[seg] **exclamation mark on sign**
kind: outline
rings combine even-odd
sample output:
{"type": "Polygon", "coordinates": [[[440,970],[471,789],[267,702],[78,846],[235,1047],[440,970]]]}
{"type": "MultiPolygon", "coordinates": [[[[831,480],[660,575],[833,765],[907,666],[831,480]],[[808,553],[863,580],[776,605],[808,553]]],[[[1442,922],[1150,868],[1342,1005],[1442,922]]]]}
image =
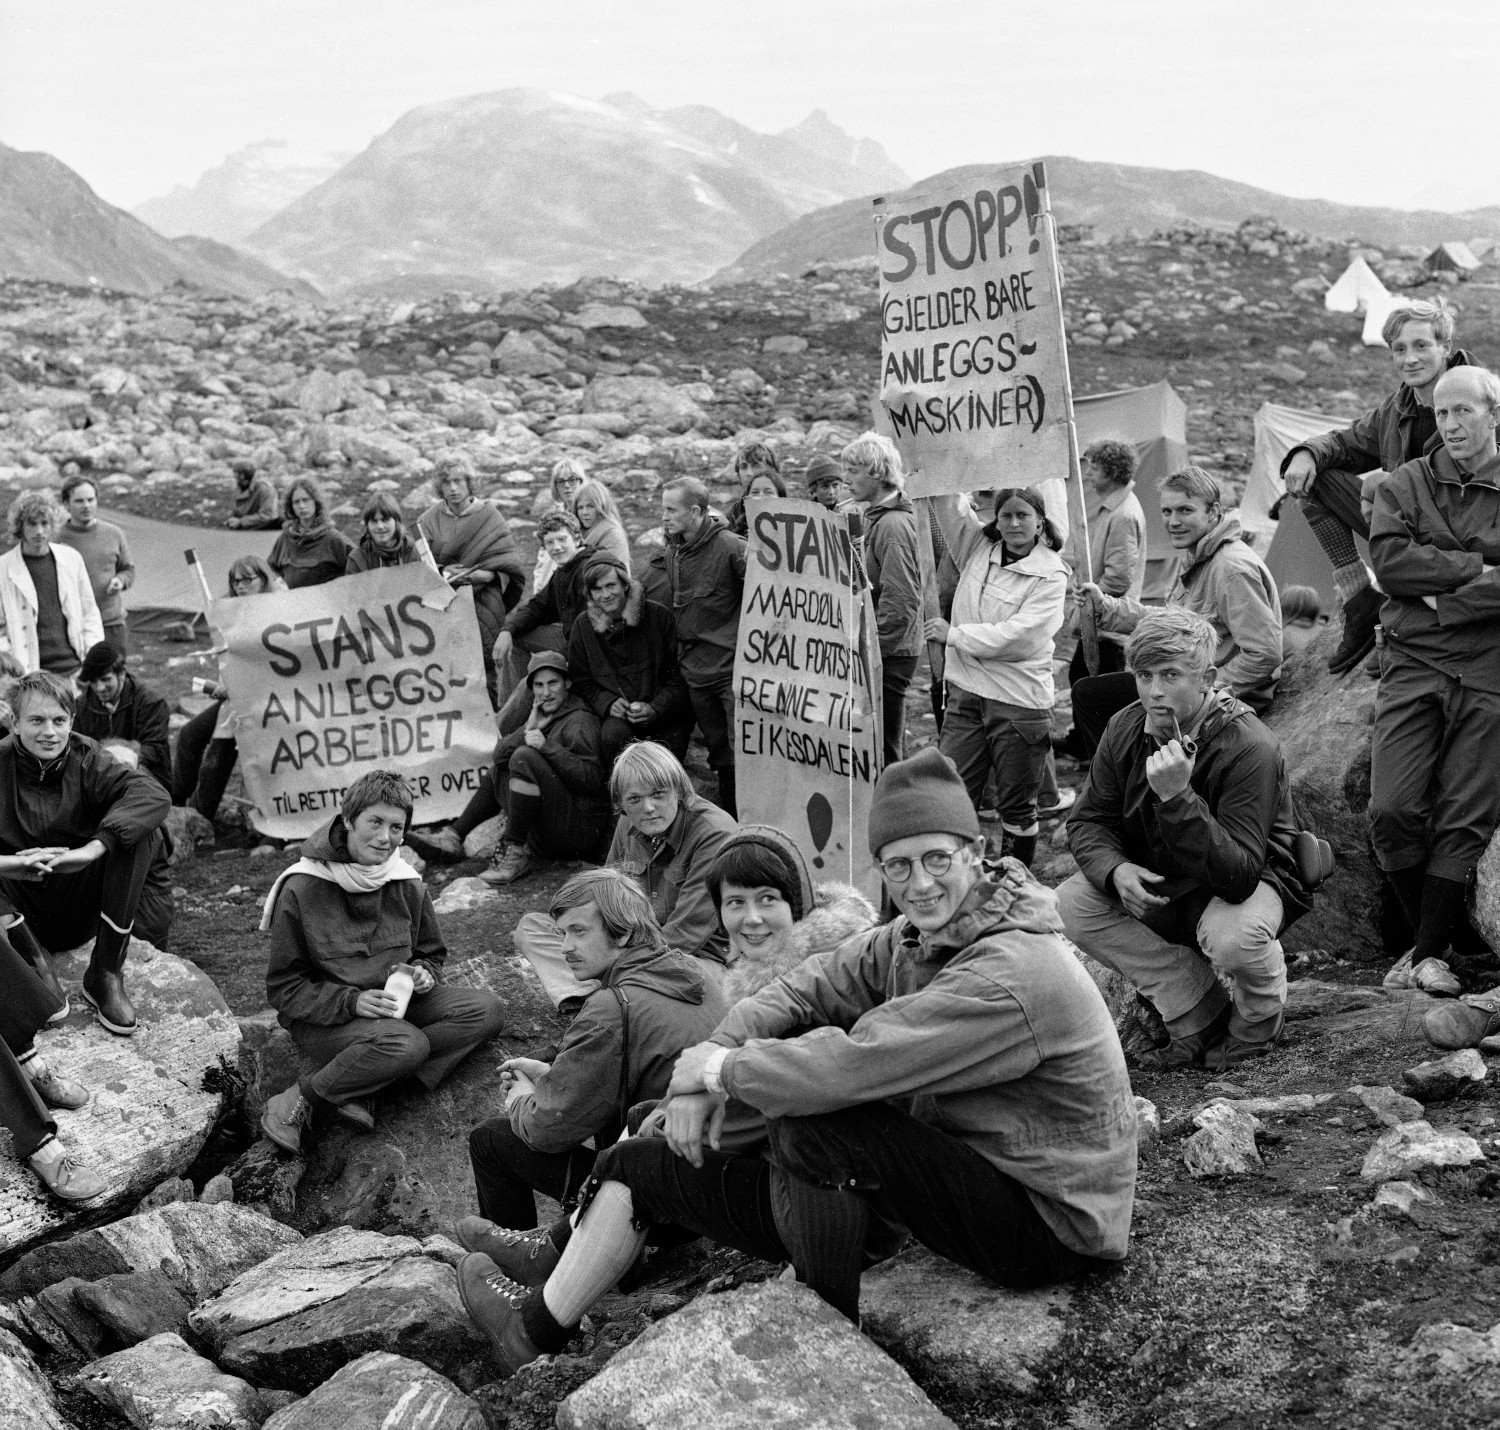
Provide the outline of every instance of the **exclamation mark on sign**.
{"type": "Polygon", "coordinates": [[[1023,201],[1031,237],[1028,251],[1033,255],[1040,251],[1040,240],[1036,237],[1038,220],[1040,215],[1040,191],[1045,185],[1044,167],[1040,161],[1033,165],[1032,173],[1023,179],[1023,201]]]}

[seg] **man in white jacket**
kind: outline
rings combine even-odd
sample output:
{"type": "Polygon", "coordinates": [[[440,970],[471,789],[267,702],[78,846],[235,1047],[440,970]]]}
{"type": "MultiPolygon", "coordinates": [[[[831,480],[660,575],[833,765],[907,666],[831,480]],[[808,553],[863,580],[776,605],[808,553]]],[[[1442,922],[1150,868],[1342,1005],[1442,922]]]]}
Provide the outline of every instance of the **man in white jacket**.
{"type": "Polygon", "coordinates": [[[84,558],[71,547],[53,543],[52,537],[64,514],[47,491],[25,491],[12,504],[7,515],[10,535],[18,544],[0,555],[0,648],[9,652],[25,671],[46,670],[64,677],[76,675],[89,648],[104,639],[103,626],[84,558]]]}

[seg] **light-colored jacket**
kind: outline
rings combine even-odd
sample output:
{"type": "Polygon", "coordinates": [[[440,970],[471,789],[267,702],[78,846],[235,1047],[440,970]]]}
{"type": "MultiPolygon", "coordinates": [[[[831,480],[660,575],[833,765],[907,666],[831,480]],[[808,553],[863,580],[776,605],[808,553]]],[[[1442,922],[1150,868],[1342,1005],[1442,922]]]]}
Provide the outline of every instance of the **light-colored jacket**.
{"type": "MultiPolygon", "coordinates": [[[[29,673],[41,668],[37,632],[38,596],[19,544],[0,554],[0,618],[4,628],[0,635],[0,647],[9,651],[29,673]]],[[[70,644],[81,662],[90,647],[104,639],[103,626],[84,558],[72,547],[52,543],[50,549],[56,563],[60,605],[64,616],[70,644]]]]}
{"type": "MultiPolygon", "coordinates": [[[[1075,584],[1090,578],[1107,595],[1140,600],[1148,558],[1145,517],[1133,481],[1100,497],[1091,493],[1086,511],[1089,541],[1089,571],[1085,572],[1078,552],[1079,534],[1076,529],[1071,534],[1063,555],[1072,569],[1075,584]]],[[[1123,643],[1124,636],[1100,632],[1116,644],[1123,643]]],[[[1072,631],[1079,632],[1078,619],[1075,611],[1072,631]]]]}
{"type": "MultiPolygon", "coordinates": [[[[1208,619],[1219,637],[1215,660],[1221,682],[1229,686],[1234,695],[1259,714],[1267,708],[1274,697],[1281,672],[1283,656],[1281,611],[1276,583],[1264,562],[1241,538],[1240,516],[1231,510],[1192,548],[1178,558],[1166,604],[1186,607],[1208,619]]],[[[1136,599],[1105,597],[1100,630],[1130,634],[1149,608],[1136,599]]]]}
{"type": "Polygon", "coordinates": [[[1052,671],[1053,641],[1063,622],[1068,576],[1063,558],[1040,540],[1028,555],[1005,566],[1002,545],[985,537],[976,516],[951,497],[932,498],[945,540],[961,571],[954,597],[946,650],[946,680],[980,697],[1026,708],[1050,710],[1055,696],[1052,671]]]}
{"type": "Polygon", "coordinates": [[[810,1116],[885,1099],[966,1144],[1025,1188],[1039,1214],[1064,1244],[1085,1255],[1118,1260],[1126,1254],[1136,1174],[1136,1111],[1118,1035],[1100,992],[1063,938],[1054,894],[1031,880],[1012,900],[998,883],[985,879],[946,928],[924,936],[903,918],[814,956],[731,1009],[712,1040],[731,1049],[720,1071],[726,1092],[769,1118],[810,1116]]]}

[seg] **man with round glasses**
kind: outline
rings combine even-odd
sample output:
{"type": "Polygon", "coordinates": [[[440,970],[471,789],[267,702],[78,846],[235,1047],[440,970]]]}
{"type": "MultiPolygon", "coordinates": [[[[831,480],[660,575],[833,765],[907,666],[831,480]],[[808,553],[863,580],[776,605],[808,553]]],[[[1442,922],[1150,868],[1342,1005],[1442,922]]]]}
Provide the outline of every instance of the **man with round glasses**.
{"type": "Polygon", "coordinates": [[[677,1226],[772,1262],[791,1261],[798,1279],[857,1324],[862,1269],[896,1251],[908,1235],[937,1253],[1007,1287],[1030,1288],[1065,1280],[1126,1255],[1136,1173],[1136,1114],[1121,1046],[1101,994],[1062,936],[1055,898],[1014,859],[989,866],[975,811],[952,763],[932,747],[887,768],[872,796],[868,838],[900,917],[800,964],[733,1008],[710,1037],[677,1058],[660,1135],[648,1126],[602,1152],[584,1192],[584,1209],[556,1265],[518,1285],[483,1253],[464,1258],[459,1283],[469,1314],[489,1335],[504,1373],[566,1346],[589,1307],[630,1267],[652,1227],[677,1226]],[[769,1147],[762,1156],[718,1150],[730,1098],[764,1116],[769,1147]]]}

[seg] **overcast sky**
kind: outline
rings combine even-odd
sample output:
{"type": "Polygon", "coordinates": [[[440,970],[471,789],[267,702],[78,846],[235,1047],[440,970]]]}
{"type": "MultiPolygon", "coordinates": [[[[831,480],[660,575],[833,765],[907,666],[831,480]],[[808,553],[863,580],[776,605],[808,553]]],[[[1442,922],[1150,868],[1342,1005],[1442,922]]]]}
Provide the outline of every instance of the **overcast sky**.
{"type": "Polygon", "coordinates": [[[358,150],[413,105],[517,85],[558,89],[593,97],[630,89],[654,106],[705,103],[759,130],[780,130],[820,107],[850,133],[875,138],[913,178],[962,163],[1053,153],[1134,164],[1202,169],[1285,193],[1360,203],[1453,207],[1500,202],[1497,77],[1500,72],[1500,5],[1491,0],[821,0],[201,0],[0,0],[0,143],[50,152],[80,172],[106,200],[128,206],[188,182],[244,144],[278,138],[315,149],[358,150]]]}

